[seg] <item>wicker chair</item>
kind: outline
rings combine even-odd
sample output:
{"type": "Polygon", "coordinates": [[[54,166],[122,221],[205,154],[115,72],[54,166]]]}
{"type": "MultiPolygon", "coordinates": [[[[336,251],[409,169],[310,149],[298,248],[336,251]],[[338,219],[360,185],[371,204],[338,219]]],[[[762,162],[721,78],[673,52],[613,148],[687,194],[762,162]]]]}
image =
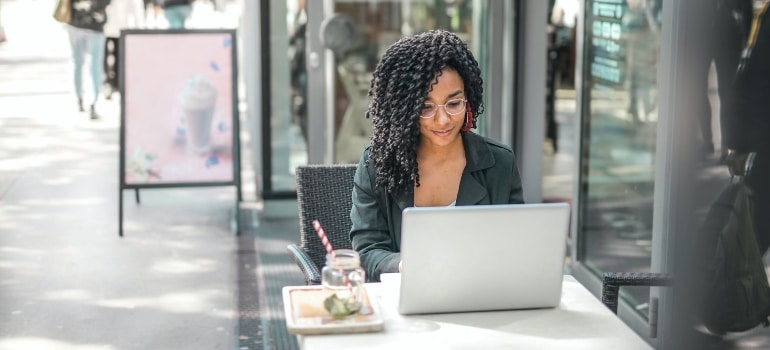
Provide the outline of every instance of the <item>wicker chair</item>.
{"type": "Polygon", "coordinates": [[[296,173],[298,205],[300,225],[301,242],[299,246],[292,244],[288,246],[289,254],[299,267],[303,274],[308,285],[321,283],[321,269],[325,264],[326,252],[317,235],[312,225],[312,220],[319,220],[334,250],[352,248],[349,235],[352,224],[350,218],[350,212],[352,205],[352,197],[353,181],[357,165],[353,164],[340,164],[338,165],[310,165],[298,167],[296,173]]]}
{"type": "Polygon", "coordinates": [[[617,314],[619,292],[620,286],[669,286],[672,282],[672,277],[668,275],[659,273],[638,273],[616,272],[605,272],[603,275],[602,298],[602,303],[610,309],[613,313],[617,314]]]}

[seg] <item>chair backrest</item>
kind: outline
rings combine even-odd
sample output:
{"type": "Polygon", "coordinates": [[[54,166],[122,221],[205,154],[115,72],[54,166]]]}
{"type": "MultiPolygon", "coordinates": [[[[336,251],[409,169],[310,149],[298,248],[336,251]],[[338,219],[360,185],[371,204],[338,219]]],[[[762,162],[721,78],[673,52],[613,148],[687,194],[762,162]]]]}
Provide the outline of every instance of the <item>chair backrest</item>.
{"type": "Polygon", "coordinates": [[[312,220],[318,220],[323,228],[331,244],[334,249],[351,249],[352,247],[349,237],[351,227],[350,212],[352,205],[352,199],[353,181],[357,165],[353,164],[340,164],[336,165],[311,165],[301,166],[296,169],[297,192],[301,237],[301,247],[318,267],[320,269],[324,266],[326,258],[326,251],[312,225],[312,220]]]}

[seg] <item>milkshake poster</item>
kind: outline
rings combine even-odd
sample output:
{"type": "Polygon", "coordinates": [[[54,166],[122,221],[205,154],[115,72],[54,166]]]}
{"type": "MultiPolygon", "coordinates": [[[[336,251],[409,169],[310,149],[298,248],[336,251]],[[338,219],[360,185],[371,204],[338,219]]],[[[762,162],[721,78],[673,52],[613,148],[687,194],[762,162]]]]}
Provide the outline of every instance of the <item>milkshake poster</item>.
{"type": "Polygon", "coordinates": [[[149,34],[128,32],[123,35],[124,80],[123,91],[123,155],[124,183],[128,186],[207,183],[234,183],[234,133],[237,121],[234,109],[235,104],[233,54],[233,34],[229,32],[170,32],[149,34]]]}

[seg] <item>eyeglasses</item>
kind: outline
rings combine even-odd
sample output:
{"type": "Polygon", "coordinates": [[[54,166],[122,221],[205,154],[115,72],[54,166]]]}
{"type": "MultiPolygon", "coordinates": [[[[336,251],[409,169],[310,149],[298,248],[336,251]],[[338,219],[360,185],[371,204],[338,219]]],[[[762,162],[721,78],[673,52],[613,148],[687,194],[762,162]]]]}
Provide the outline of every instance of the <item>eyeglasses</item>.
{"type": "Polygon", "coordinates": [[[431,118],[435,115],[438,110],[438,107],[443,107],[448,115],[457,115],[462,113],[465,111],[466,99],[455,99],[449,101],[445,104],[440,105],[427,102],[423,103],[420,116],[422,118],[431,118]]]}

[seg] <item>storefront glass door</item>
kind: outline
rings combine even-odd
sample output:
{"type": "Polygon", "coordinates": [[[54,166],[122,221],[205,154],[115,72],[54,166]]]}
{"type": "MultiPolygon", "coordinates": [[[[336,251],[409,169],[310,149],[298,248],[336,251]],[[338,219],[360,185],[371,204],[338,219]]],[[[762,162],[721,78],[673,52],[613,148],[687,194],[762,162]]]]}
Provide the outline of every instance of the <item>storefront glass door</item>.
{"type": "Polygon", "coordinates": [[[487,50],[486,38],[489,29],[484,20],[488,7],[487,1],[457,1],[449,2],[441,0],[377,1],[328,0],[309,4],[309,33],[319,33],[318,45],[314,45],[314,38],[310,38],[310,70],[308,84],[313,92],[318,92],[320,96],[316,101],[311,95],[309,102],[319,102],[308,110],[307,132],[318,134],[309,136],[310,144],[324,152],[310,153],[310,163],[356,163],[371,135],[371,122],[364,116],[369,102],[367,95],[370,85],[371,76],[378,62],[388,47],[402,37],[438,28],[449,30],[457,34],[467,42],[483,67],[487,50]]]}
{"type": "Polygon", "coordinates": [[[269,66],[263,67],[262,174],[261,190],[265,199],[293,197],[295,189],[294,170],[297,166],[307,164],[356,163],[371,135],[371,121],[364,116],[369,102],[367,97],[372,72],[387,48],[401,37],[439,28],[453,31],[467,42],[480,64],[485,81],[486,114],[479,122],[478,133],[495,137],[503,118],[512,119],[509,96],[502,95],[512,89],[513,72],[503,67],[502,48],[511,48],[513,43],[502,43],[503,32],[514,27],[503,25],[512,18],[514,3],[503,0],[459,0],[455,1],[435,0],[368,1],[364,0],[272,0],[262,3],[270,25],[264,25],[262,58],[268,58],[269,66]]]}
{"type": "MultiPolygon", "coordinates": [[[[657,72],[660,44],[661,20],[661,0],[586,0],[585,4],[582,111],[581,154],[579,184],[577,260],[598,276],[604,271],[647,272],[651,271],[653,207],[656,143],[658,121],[657,72]]],[[[648,313],[649,288],[624,288],[622,297],[644,316],[648,313]]]]}

